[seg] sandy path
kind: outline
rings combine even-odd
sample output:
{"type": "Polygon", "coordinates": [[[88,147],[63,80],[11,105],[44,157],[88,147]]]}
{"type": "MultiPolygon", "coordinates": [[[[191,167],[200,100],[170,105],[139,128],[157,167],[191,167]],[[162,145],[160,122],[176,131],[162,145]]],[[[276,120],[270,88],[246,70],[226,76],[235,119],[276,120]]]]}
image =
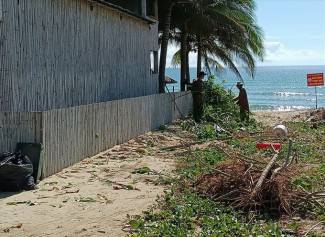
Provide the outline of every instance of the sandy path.
{"type": "Polygon", "coordinates": [[[151,132],[135,139],[90,158],[65,169],[59,173],[43,180],[39,183],[37,190],[14,193],[0,192],[0,236],[13,237],[21,236],[26,237],[30,236],[37,237],[44,236],[67,237],[76,236],[80,237],[91,236],[124,236],[128,234],[123,229],[127,228],[127,215],[139,214],[155,203],[157,196],[163,194],[164,186],[155,185],[154,181],[160,176],[170,176],[175,166],[174,153],[180,151],[167,151],[159,148],[179,145],[181,140],[191,140],[191,136],[182,131],[176,125],[174,131],[172,124],[170,132],[151,132]],[[137,168],[148,167],[154,172],[145,174],[133,173],[137,168]],[[135,188],[129,191],[128,188],[135,188]]]}
{"type": "MultiPolygon", "coordinates": [[[[19,193],[10,193],[0,192],[0,237],[42,237],[46,236],[61,237],[83,237],[90,236],[94,237],[107,236],[111,237],[127,235],[127,215],[141,214],[145,210],[156,202],[157,195],[161,195],[164,190],[163,186],[155,185],[154,181],[158,179],[159,175],[170,176],[175,167],[175,152],[182,152],[181,147],[174,150],[164,150],[160,148],[181,145],[181,141],[193,142],[192,135],[180,129],[179,125],[169,125],[168,130],[163,132],[159,131],[148,133],[126,143],[113,148],[65,169],[59,173],[43,180],[38,185],[38,189],[19,193]],[[147,174],[133,173],[137,168],[148,167],[155,172],[147,174]],[[129,191],[127,187],[137,188],[129,191]],[[83,202],[88,200],[93,202],[83,202]]],[[[270,127],[290,121],[305,121],[311,118],[310,111],[280,112],[264,112],[253,112],[253,117],[265,125],[270,127]]]]}

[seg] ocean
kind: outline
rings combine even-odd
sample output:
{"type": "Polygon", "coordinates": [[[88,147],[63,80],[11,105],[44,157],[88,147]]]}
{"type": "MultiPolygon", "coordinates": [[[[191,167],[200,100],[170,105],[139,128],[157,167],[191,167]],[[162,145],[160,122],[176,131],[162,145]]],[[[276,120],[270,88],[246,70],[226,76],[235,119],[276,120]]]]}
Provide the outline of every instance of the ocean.
{"type": "MultiPolygon", "coordinates": [[[[246,89],[251,110],[287,111],[300,110],[315,108],[321,108],[325,107],[325,88],[322,86],[307,87],[307,74],[316,73],[321,73],[325,74],[325,66],[266,66],[264,67],[257,67],[254,79],[251,78],[246,72],[244,68],[239,69],[243,78],[243,82],[246,89]]],[[[234,73],[226,69],[221,75],[215,75],[215,82],[223,86],[225,89],[233,91],[237,96],[238,90],[235,85],[238,79],[234,73]]],[[[180,68],[168,68],[166,71],[166,75],[179,82],[174,84],[168,84],[169,91],[180,91],[180,68]]],[[[190,68],[191,81],[196,78],[196,68],[190,68]]],[[[208,80],[206,76],[204,80],[208,80]]]]}

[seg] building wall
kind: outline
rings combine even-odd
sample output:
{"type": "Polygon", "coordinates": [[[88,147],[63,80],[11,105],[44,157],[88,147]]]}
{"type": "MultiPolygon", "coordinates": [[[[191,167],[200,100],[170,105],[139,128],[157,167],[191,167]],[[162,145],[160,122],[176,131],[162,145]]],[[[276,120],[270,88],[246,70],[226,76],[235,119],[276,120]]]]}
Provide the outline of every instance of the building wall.
{"type": "Polygon", "coordinates": [[[158,74],[150,74],[150,51],[158,51],[158,26],[116,10],[84,0],[2,0],[2,7],[3,19],[0,23],[0,111],[41,111],[75,106],[154,94],[158,93],[158,74]]]}

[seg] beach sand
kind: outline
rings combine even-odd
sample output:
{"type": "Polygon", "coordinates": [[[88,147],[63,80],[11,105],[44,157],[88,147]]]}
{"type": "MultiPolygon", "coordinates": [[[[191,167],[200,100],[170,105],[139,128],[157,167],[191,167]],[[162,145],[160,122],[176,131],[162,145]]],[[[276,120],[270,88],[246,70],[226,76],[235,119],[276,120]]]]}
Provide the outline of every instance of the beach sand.
{"type": "Polygon", "coordinates": [[[276,125],[281,124],[285,124],[289,122],[301,122],[310,121],[311,123],[324,120],[325,118],[325,109],[321,108],[319,109],[300,110],[294,111],[253,111],[252,113],[252,117],[262,124],[267,127],[273,127],[276,125]]]}
{"type": "Polygon", "coordinates": [[[306,121],[310,117],[310,113],[314,110],[304,110],[302,111],[254,111],[252,112],[253,116],[252,117],[256,119],[259,122],[266,126],[271,126],[271,127],[279,124],[283,124],[292,121],[296,122],[301,121],[306,121]]]}
{"type": "MultiPolygon", "coordinates": [[[[84,160],[60,172],[41,181],[36,190],[17,193],[0,192],[0,235],[9,237],[28,236],[38,237],[43,236],[51,236],[55,237],[66,236],[76,236],[80,237],[91,236],[125,236],[129,227],[127,223],[127,215],[140,215],[148,208],[156,203],[156,197],[164,193],[164,187],[154,183],[159,179],[159,174],[167,177],[172,176],[175,165],[175,158],[179,152],[183,152],[181,145],[185,142],[195,142],[194,136],[180,128],[179,124],[170,124],[167,131],[158,131],[150,132],[126,143],[114,147],[93,157],[84,160]],[[135,169],[148,167],[153,171],[146,174],[134,173],[135,169]],[[174,146],[178,147],[175,149],[163,149],[174,146]]],[[[304,121],[314,119],[314,110],[308,111],[278,112],[269,112],[265,111],[253,112],[253,117],[266,126],[273,126],[291,121],[304,121]]],[[[324,113],[320,111],[318,115],[324,113]]]]}
{"type": "Polygon", "coordinates": [[[180,142],[190,142],[194,141],[193,135],[181,129],[179,125],[170,124],[167,131],[154,131],[138,137],[78,163],[65,169],[60,172],[41,181],[36,190],[20,192],[0,192],[0,236],[13,237],[41,237],[45,236],[62,237],[66,236],[71,237],[77,236],[82,237],[90,236],[95,237],[105,236],[106,237],[125,236],[129,227],[127,221],[127,215],[140,215],[151,206],[156,203],[157,196],[162,195],[164,191],[164,186],[155,184],[160,175],[164,177],[170,177],[175,167],[175,153],[180,152],[180,149],[169,150],[162,149],[171,146],[177,146],[183,144],[180,142]],[[145,174],[137,173],[136,170],[147,166],[151,171],[145,174]]]}

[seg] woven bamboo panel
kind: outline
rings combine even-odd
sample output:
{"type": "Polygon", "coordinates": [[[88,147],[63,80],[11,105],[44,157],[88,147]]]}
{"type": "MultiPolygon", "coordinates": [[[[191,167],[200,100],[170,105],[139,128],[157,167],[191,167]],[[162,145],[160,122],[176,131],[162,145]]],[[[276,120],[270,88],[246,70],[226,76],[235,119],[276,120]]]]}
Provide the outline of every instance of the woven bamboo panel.
{"type": "Polygon", "coordinates": [[[0,112],[0,153],[7,151],[11,152],[15,150],[17,142],[23,142],[40,143],[42,140],[42,112],[0,112]]]}
{"type": "MultiPolygon", "coordinates": [[[[46,176],[53,174],[85,158],[92,156],[117,144],[120,144],[156,128],[163,124],[169,123],[175,119],[180,117],[180,113],[175,111],[173,102],[168,94],[153,95],[127,99],[83,106],[47,111],[43,113],[43,141],[45,149],[44,174],[46,176]]],[[[177,106],[183,115],[187,115],[192,104],[191,95],[187,95],[176,99],[177,106]]]]}
{"type": "Polygon", "coordinates": [[[3,17],[0,23],[0,53],[1,57],[0,70],[0,111],[42,111],[63,108],[155,94],[158,92],[158,74],[150,74],[150,51],[158,51],[158,24],[151,25],[147,22],[122,12],[84,0],[1,0],[3,17]]]}

